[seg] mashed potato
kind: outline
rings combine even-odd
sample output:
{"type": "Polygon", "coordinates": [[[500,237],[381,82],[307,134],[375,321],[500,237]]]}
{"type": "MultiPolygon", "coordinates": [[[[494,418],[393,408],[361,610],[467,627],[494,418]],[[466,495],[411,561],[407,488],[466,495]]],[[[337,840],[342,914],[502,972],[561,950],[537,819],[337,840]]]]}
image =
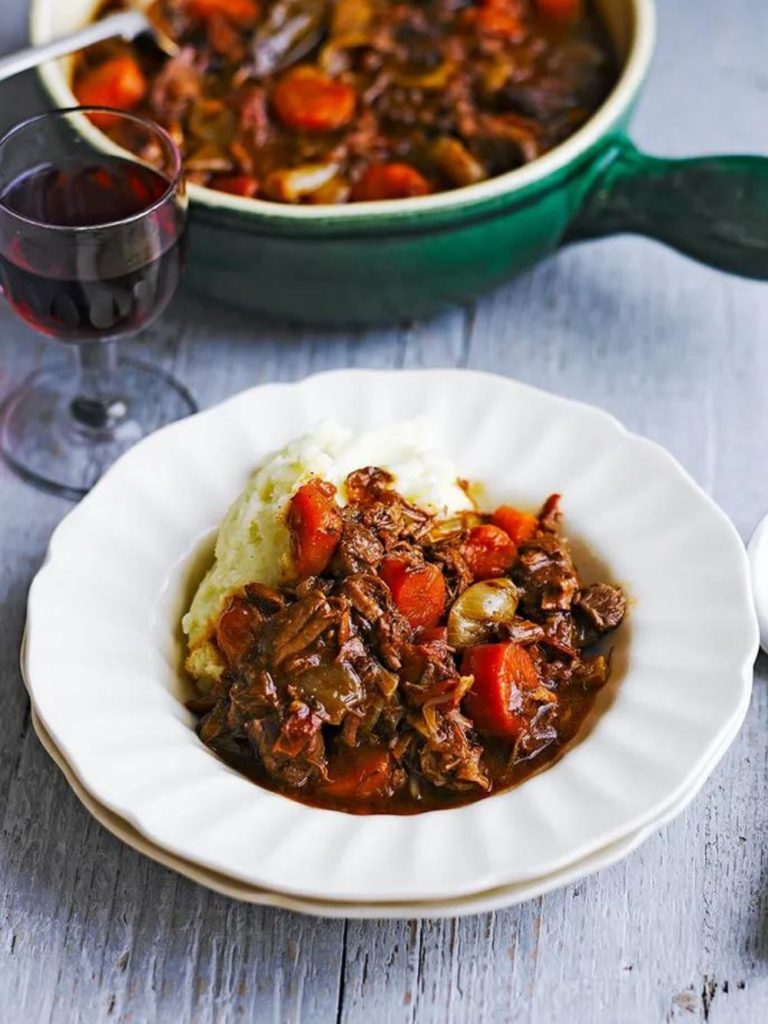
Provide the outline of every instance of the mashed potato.
{"type": "Polygon", "coordinates": [[[283,581],[289,569],[289,532],[284,519],[288,502],[297,489],[313,475],[337,485],[339,504],[344,502],[342,485],[349,472],[372,465],[386,469],[395,477],[394,485],[407,500],[443,516],[473,507],[469,497],[459,485],[455,466],[434,445],[427,421],[414,420],[359,435],[335,422],[328,422],[313,433],[301,437],[269,457],[257,468],[245,489],[226,514],[216,542],[214,563],[201,583],[182,624],[189,641],[190,655],[186,665],[191,674],[203,683],[217,677],[221,670],[216,650],[208,641],[212,626],[219,614],[227,593],[253,580],[274,586],[283,581]]]}

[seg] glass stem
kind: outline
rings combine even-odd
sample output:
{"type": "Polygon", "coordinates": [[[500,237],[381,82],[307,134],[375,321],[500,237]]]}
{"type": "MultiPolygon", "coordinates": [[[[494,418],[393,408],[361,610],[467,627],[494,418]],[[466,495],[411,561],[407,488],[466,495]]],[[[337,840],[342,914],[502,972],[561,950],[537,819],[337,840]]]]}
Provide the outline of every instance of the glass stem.
{"type": "Polygon", "coordinates": [[[80,428],[88,432],[103,434],[114,429],[127,414],[126,402],[120,397],[117,370],[117,343],[113,341],[80,342],[75,346],[79,379],[77,392],[70,404],[70,412],[80,428]]]}

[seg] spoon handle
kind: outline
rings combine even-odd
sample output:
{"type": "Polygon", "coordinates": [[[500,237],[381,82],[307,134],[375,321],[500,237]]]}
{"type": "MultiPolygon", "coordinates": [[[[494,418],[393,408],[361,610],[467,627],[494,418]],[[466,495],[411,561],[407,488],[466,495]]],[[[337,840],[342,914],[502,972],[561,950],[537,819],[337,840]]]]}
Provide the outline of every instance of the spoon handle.
{"type": "Polygon", "coordinates": [[[93,23],[78,31],[61,37],[47,44],[29,47],[4,58],[0,59],[0,81],[45,62],[68,54],[95,43],[118,36],[129,40],[149,29],[149,22],[145,15],[138,11],[130,11],[114,14],[93,23]]]}

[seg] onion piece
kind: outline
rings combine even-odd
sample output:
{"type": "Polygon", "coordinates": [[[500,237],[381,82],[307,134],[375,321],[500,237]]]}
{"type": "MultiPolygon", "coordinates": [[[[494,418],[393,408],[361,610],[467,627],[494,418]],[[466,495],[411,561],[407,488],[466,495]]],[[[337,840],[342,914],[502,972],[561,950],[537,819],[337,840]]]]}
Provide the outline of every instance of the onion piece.
{"type": "Polygon", "coordinates": [[[338,173],[339,165],[335,163],[315,163],[302,165],[292,168],[278,169],[274,171],[267,177],[264,188],[265,193],[268,198],[286,202],[297,203],[302,199],[327,184],[338,173]]]}
{"type": "Polygon", "coordinates": [[[456,537],[475,526],[480,525],[487,521],[480,514],[470,511],[466,511],[445,519],[436,521],[430,528],[427,538],[429,543],[433,544],[456,537]]]}
{"type": "Polygon", "coordinates": [[[205,143],[189,154],[185,162],[186,171],[192,172],[225,173],[231,170],[233,165],[232,159],[224,148],[213,144],[205,143]]]}
{"type": "Polygon", "coordinates": [[[485,642],[491,638],[498,625],[510,623],[515,617],[519,601],[519,590],[511,580],[504,578],[499,578],[476,583],[463,592],[451,608],[448,619],[448,645],[459,649],[485,642]]]}
{"type": "Polygon", "coordinates": [[[440,170],[457,186],[463,186],[475,183],[487,178],[487,172],[483,165],[479,162],[459,140],[448,136],[443,136],[436,140],[432,147],[432,154],[440,170]]]}
{"type": "Polygon", "coordinates": [[[396,70],[393,74],[394,81],[399,85],[405,88],[416,88],[428,91],[438,91],[446,88],[456,69],[455,63],[446,59],[435,68],[421,73],[409,73],[404,70],[396,70]]]}
{"type": "Polygon", "coordinates": [[[526,696],[532,700],[544,704],[557,704],[557,695],[542,684],[535,689],[526,692],[526,696]]]}
{"type": "Polygon", "coordinates": [[[293,682],[293,686],[304,701],[317,710],[321,718],[333,725],[339,725],[347,711],[361,701],[364,695],[362,684],[357,674],[351,666],[345,662],[336,662],[329,665],[322,665],[308,669],[298,675],[293,682]]]}

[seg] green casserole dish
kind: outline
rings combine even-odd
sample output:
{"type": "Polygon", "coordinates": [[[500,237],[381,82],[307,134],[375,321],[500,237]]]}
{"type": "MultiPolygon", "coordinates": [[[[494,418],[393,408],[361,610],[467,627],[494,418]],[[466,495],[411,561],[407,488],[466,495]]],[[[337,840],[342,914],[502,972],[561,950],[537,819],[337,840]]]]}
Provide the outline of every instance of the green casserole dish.
{"type": "MultiPolygon", "coordinates": [[[[291,206],[235,196],[190,184],[191,222],[187,283],[196,293],[267,316],[313,323],[382,323],[426,316],[448,306],[466,303],[571,242],[629,231],[653,237],[713,267],[752,278],[768,279],[768,158],[753,156],[708,157],[686,160],[660,160],[638,152],[625,133],[653,54],[655,18],[653,0],[599,0],[598,4],[620,60],[622,73],[607,100],[581,129],[555,149],[523,167],[473,185],[428,196],[334,206],[291,206]]],[[[90,20],[93,0],[73,0],[64,6],[52,0],[33,0],[31,22],[32,42],[43,43],[90,20]]],[[[42,67],[42,80],[53,101],[59,106],[74,106],[67,61],[42,67]]]]}

